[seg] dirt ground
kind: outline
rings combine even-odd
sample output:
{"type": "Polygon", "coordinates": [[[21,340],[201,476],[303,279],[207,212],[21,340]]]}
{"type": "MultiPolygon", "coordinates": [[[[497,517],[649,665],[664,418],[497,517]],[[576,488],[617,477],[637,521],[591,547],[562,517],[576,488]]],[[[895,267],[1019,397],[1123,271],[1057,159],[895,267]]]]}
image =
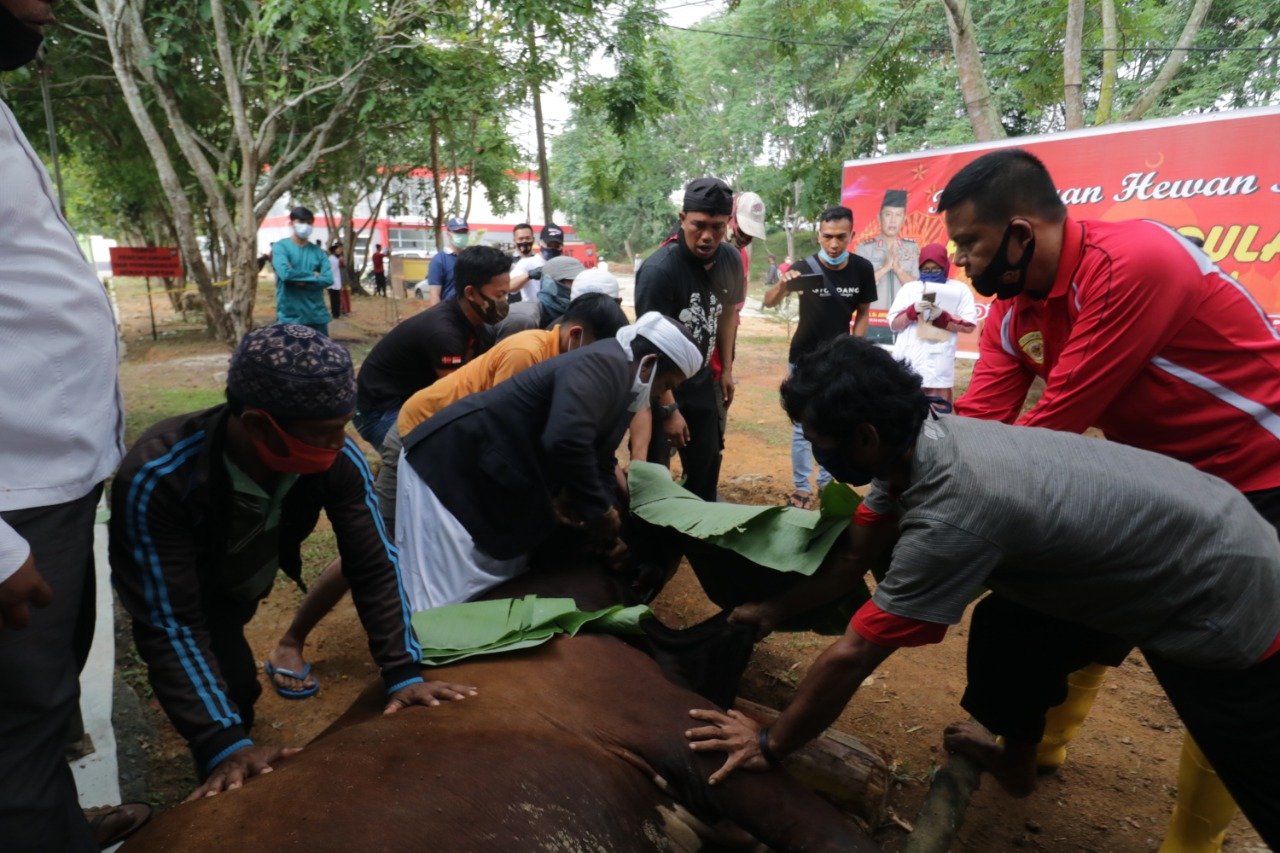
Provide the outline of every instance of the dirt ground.
{"type": "MultiPolygon", "coordinates": [[[[1137,654],[1112,673],[1065,766],[1029,798],[1014,801],[988,778],[975,796],[965,820],[956,850],[1147,851],[1157,848],[1172,806],[1182,726],[1142,660],[1137,654]]],[[[942,645],[899,651],[862,687],[836,725],[888,755],[896,777],[889,804],[896,816],[910,823],[921,804],[931,771],[945,759],[940,740],[945,725],[964,716],[957,703],[964,685],[965,623],[950,631],[942,645]]],[[[786,372],[786,328],[769,318],[748,318],[739,330],[737,398],[731,410],[721,483],[724,499],[743,503],[778,504],[790,490],[789,427],[778,405],[777,387],[786,372]]],[[[161,297],[155,300],[162,340],[152,342],[145,299],[140,286],[126,282],[117,288],[128,348],[122,374],[131,440],[158,417],[218,403],[225,378],[226,348],[203,337],[197,324],[180,322],[161,297]]],[[[316,698],[288,702],[267,688],[258,706],[257,741],[288,745],[304,744],[337,717],[376,673],[349,597],[314,632],[306,653],[323,685],[316,698]]],[[[746,697],[777,707],[783,706],[826,640],[810,634],[776,634],[759,645],[743,686],[746,697]]],[[[161,805],[177,803],[194,785],[188,753],[153,701],[147,699],[158,739],[145,747],[151,759],[151,799],[161,805]]],[[[360,360],[395,317],[384,299],[356,298],[353,315],[335,322],[330,332],[360,360]]],[[[247,630],[258,659],[264,658],[288,624],[302,594],[282,577],[247,630]]],[[[690,573],[683,569],[654,606],[659,616],[672,625],[690,624],[715,612],[690,573]]],[[[333,555],[332,536],[321,530],[307,549],[308,574],[314,576],[333,555]]],[[[1228,850],[1267,850],[1239,816],[1227,836],[1228,850]]],[[[890,851],[899,849],[906,833],[892,822],[876,832],[876,840],[890,851]]],[[[271,282],[262,283],[259,317],[271,321],[271,282]]],[[[135,686],[143,682],[137,660],[121,660],[135,686]]],[[[401,315],[422,309],[420,301],[399,303],[401,315]]]]}

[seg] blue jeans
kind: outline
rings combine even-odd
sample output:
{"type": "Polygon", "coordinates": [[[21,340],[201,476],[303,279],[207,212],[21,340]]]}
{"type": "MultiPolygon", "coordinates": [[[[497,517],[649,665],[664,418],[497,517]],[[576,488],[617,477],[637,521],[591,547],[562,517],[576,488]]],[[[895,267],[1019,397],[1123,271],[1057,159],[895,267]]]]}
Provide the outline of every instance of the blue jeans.
{"type": "MultiPolygon", "coordinates": [[[[793,483],[795,491],[814,494],[810,481],[814,466],[818,469],[817,480],[817,491],[819,492],[833,480],[832,476],[813,459],[811,444],[804,438],[802,426],[798,423],[793,425],[791,448],[791,456],[793,472],[793,483]]],[[[791,364],[789,374],[794,371],[794,364],[791,364]]]]}
{"type": "Polygon", "coordinates": [[[352,422],[359,434],[377,450],[381,447],[387,432],[398,418],[399,413],[398,409],[381,410],[369,412],[357,412],[352,422]]]}

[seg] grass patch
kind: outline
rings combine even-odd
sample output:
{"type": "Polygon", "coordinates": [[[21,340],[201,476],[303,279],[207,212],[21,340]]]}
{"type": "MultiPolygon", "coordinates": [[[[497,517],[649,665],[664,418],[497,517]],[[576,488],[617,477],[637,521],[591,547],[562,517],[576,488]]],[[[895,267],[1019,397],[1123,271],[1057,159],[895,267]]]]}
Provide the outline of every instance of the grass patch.
{"type": "Polygon", "coordinates": [[[225,401],[224,388],[162,388],[153,386],[133,389],[126,407],[126,446],[131,446],[139,436],[157,422],[174,416],[209,408],[225,401]]]}

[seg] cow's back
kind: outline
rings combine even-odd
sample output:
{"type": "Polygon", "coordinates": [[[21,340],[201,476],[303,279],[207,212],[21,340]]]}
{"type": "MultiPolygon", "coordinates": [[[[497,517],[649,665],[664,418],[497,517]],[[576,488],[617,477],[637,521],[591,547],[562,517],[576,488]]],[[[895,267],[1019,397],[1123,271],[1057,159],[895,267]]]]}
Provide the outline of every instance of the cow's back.
{"type": "Polygon", "coordinates": [[[278,849],[409,849],[417,847],[476,850],[679,849],[694,841],[677,800],[707,821],[726,817],[777,849],[859,849],[868,843],[829,806],[781,773],[739,773],[712,789],[704,781],[721,758],[692,753],[683,736],[689,708],[707,704],[692,693],[667,682],[652,660],[611,636],[560,638],[536,649],[472,661],[431,671],[432,678],[476,685],[481,694],[465,701],[382,716],[383,697],[376,684],[301,753],[242,788],[176,808],[163,815],[129,844],[127,850],[278,849]]]}

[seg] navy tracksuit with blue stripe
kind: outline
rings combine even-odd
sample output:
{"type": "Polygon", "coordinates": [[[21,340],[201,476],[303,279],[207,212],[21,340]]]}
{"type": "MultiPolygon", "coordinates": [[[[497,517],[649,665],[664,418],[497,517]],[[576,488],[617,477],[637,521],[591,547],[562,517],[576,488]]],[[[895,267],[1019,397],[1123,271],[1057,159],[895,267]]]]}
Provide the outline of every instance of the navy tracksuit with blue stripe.
{"type": "MultiPolygon", "coordinates": [[[[132,620],[134,636],[159,701],[179,732],[187,739],[203,775],[238,749],[248,746],[254,702],[260,693],[255,661],[242,633],[258,603],[233,596],[229,579],[219,576],[228,545],[232,488],[223,460],[228,409],[225,405],[159,422],[130,449],[113,483],[110,549],[113,583],[132,620]]],[[[279,529],[279,565],[295,581],[301,572],[300,546],[325,510],[335,531],[343,569],[389,693],[422,679],[418,663],[420,656],[400,578],[396,551],[379,513],[371,475],[360,449],[349,439],[329,472],[300,476],[283,501],[279,529]]]]}

